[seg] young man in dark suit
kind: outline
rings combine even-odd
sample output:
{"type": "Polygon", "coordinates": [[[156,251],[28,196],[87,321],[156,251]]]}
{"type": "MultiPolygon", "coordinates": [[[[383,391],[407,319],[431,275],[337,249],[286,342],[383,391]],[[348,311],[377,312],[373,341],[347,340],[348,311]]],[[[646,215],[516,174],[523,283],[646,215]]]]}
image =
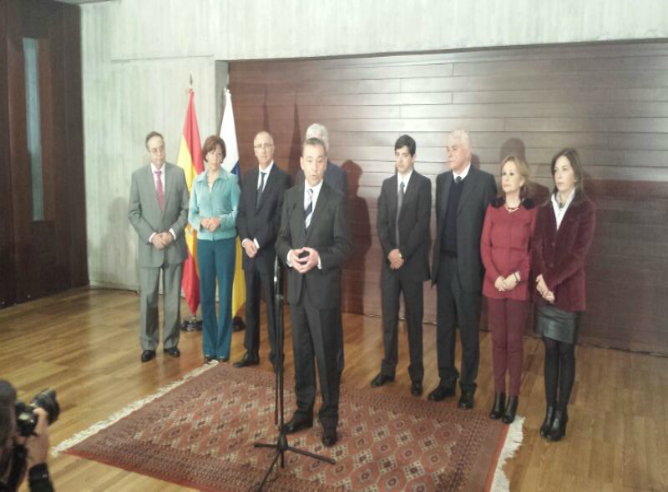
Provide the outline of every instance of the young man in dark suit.
{"type": "Polygon", "coordinates": [[[322,140],[313,138],[305,141],[300,161],[305,177],[305,184],[296,186],[286,192],[282,210],[281,225],[276,247],[279,257],[287,264],[288,298],[290,305],[295,371],[295,389],[297,400],[297,409],[292,418],[284,427],[287,434],[312,427],[316,387],[315,366],[317,361],[322,399],[319,418],[324,430],[322,440],[325,446],[333,446],[337,440],[338,409],[340,376],[337,364],[336,341],[341,338],[338,320],[341,309],[341,269],[352,248],[344,197],[323,181],[327,160],[326,146],[322,140]]]}
{"type": "Polygon", "coordinates": [[[276,368],[276,353],[274,295],[274,264],[276,257],[275,245],[280,225],[280,215],[285,191],[290,187],[290,177],[273,162],[274,148],[273,135],[263,130],[254,138],[254,150],[259,166],[248,171],[243,179],[236,224],[243,249],[242,264],[245,273],[246,295],[246,321],[245,342],[246,354],[233,366],[242,367],[259,364],[260,328],[260,302],[261,296],[265,298],[268,335],[270,346],[270,358],[272,365],[276,368]]]}
{"type": "Polygon", "coordinates": [[[400,304],[400,295],[403,291],[409,343],[411,390],[412,396],[420,396],[423,391],[422,381],[424,376],[422,335],[423,331],[423,282],[429,279],[429,263],[431,200],[431,181],[414,170],[416,146],[414,139],[404,134],[395,143],[395,154],[396,174],[383,182],[378,204],[377,226],[379,239],[383,252],[381,277],[384,354],[380,372],[371,382],[371,386],[378,387],[394,379],[398,356],[398,319],[400,304]]]}
{"type": "Polygon", "coordinates": [[[428,395],[431,401],[440,401],[455,394],[455,387],[459,375],[454,362],[456,337],[455,328],[459,327],[462,346],[462,352],[459,408],[469,409],[473,407],[479,361],[479,327],[482,284],[484,273],[480,252],[481,233],[487,206],[496,195],[496,185],[494,177],[488,173],[477,169],[471,165],[471,145],[468,133],[463,130],[454,130],[449,136],[447,146],[449,171],[437,176],[436,206],[437,226],[432,265],[432,284],[437,284],[437,354],[440,385],[428,395]]]}

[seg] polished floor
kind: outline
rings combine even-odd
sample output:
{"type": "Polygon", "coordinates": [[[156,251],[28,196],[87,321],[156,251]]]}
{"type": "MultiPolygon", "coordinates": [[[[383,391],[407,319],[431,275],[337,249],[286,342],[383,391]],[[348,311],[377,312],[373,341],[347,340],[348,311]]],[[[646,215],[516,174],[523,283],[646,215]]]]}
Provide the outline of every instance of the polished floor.
{"type": "MultiPolygon", "coordinates": [[[[548,443],[537,435],[544,411],[542,367],[543,349],[539,339],[525,338],[524,370],[518,414],[526,416],[524,441],[519,452],[505,467],[513,491],[668,491],[668,358],[579,346],[576,351],[577,369],[567,437],[560,443],[548,443]]],[[[125,291],[80,289],[0,311],[0,379],[8,379],[18,388],[20,399],[29,400],[36,392],[49,386],[57,389],[62,411],[60,420],[51,427],[52,446],[181,377],[202,364],[201,333],[182,333],[180,359],[165,356],[160,348],[157,359],[142,365],[138,340],[139,312],[138,295],[125,291]]],[[[57,491],[159,491],[187,489],[134,473],[70,456],[61,456],[49,462],[57,491]]],[[[378,371],[382,357],[381,319],[345,314],[344,319],[346,366],[342,384],[365,388],[378,371]]],[[[488,411],[493,397],[491,353],[491,339],[486,333],[481,335],[481,362],[475,408],[488,411]]],[[[424,325],[425,396],[437,384],[435,326],[424,325]]],[[[406,334],[402,329],[396,382],[375,391],[410,396],[406,334]]],[[[232,362],[243,355],[243,333],[233,334],[232,362]]],[[[288,332],[286,346],[288,385],[293,371],[291,343],[288,332]]],[[[263,333],[260,368],[269,370],[266,337],[263,333]]],[[[442,405],[457,404],[453,398],[442,405]]]]}

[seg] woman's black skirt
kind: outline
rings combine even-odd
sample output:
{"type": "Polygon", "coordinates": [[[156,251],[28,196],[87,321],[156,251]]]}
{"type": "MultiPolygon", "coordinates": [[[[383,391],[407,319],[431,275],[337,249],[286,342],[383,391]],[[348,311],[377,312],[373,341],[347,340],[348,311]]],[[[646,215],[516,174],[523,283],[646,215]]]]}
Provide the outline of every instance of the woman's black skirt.
{"type": "Polygon", "coordinates": [[[579,328],[580,312],[568,312],[551,305],[541,305],[536,308],[534,331],[543,337],[549,338],[557,341],[572,344],[577,343],[579,328]]]}

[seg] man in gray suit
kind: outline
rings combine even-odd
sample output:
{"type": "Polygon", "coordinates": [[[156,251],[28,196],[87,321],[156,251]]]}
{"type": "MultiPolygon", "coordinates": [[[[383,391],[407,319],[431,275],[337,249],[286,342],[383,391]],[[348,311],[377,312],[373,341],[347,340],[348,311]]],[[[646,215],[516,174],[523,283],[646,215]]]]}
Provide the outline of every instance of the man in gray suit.
{"type": "Polygon", "coordinates": [[[165,162],[165,149],[163,136],[157,132],[150,132],[146,138],[146,145],[151,163],[137,170],[132,174],[128,217],[138,236],[138,262],[139,266],[141,326],[140,341],[142,349],[141,362],[147,362],[154,358],[159,341],[158,314],[158,298],[160,271],[163,277],[164,309],[163,346],[165,353],[173,357],[180,357],[180,352],[178,348],[180,316],[180,300],[183,263],[188,255],[184,234],[188,215],[188,191],[183,170],[177,166],[165,162]]]}
{"type": "Polygon", "coordinates": [[[455,394],[455,387],[459,374],[455,366],[455,327],[459,327],[462,346],[462,352],[459,408],[468,409],[473,407],[479,361],[479,327],[482,285],[484,270],[480,254],[481,233],[488,204],[496,195],[496,185],[494,177],[488,173],[477,169],[471,165],[471,145],[468,133],[463,130],[455,130],[449,135],[447,145],[449,170],[437,177],[436,205],[437,229],[433,253],[432,272],[432,285],[437,283],[437,354],[440,385],[428,395],[431,401],[440,401],[455,394]]]}

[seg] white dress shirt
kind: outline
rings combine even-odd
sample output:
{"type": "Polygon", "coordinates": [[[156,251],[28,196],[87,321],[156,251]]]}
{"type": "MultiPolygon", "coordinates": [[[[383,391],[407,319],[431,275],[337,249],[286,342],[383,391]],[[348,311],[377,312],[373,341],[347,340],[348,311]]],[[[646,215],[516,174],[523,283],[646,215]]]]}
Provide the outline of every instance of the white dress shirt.
{"type": "Polygon", "coordinates": [[[568,209],[574,198],[575,193],[575,189],[573,189],[566,201],[563,207],[560,204],[557,197],[557,193],[553,193],[551,196],[552,203],[556,221],[557,229],[558,230],[563,219],[568,209]]]}
{"type": "Polygon", "coordinates": [[[469,172],[471,167],[471,163],[469,162],[464,170],[459,174],[453,171],[453,178],[455,181],[457,177],[461,177],[461,180],[464,180],[467,176],[469,172]]]}

